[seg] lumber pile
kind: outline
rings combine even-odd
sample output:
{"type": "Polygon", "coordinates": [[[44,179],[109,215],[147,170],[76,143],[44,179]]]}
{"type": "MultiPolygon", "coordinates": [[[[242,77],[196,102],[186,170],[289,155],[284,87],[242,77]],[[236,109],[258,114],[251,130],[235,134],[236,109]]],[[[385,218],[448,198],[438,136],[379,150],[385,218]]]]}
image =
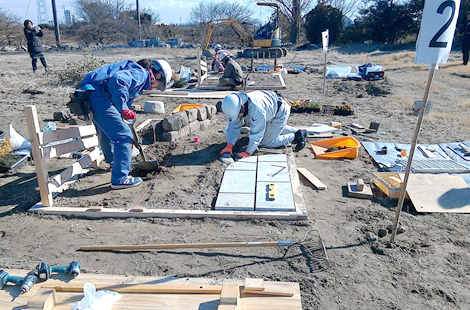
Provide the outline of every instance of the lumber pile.
{"type": "MultiPolygon", "coordinates": [[[[122,298],[113,305],[113,310],[124,309],[207,309],[222,310],[226,309],[239,310],[247,309],[258,310],[274,310],[279,309],[302,310],[299,283],[287,282],[272,282],[259,279],[231,279],[221,280],[216,284],[214,279],[200,278],[168,278],[139,276],[134,277],[114,275],[88,274],[82,273],[72,280],[65,275],[60,274],[42,283],[38,283],[28,292],[12,300],[13,296],[18,296],[20,290],[19,286],[7,285],[0,293],[0,309],[34,309],[53,310],[68,309],[83,297],[83,284],[88,282],[94,284],[97,290],[105,289],[115,291],[121,294],[122,298]]],[[[28,272],[23,270],[8,270],[8,273],[21,276],[28,272]]]]}

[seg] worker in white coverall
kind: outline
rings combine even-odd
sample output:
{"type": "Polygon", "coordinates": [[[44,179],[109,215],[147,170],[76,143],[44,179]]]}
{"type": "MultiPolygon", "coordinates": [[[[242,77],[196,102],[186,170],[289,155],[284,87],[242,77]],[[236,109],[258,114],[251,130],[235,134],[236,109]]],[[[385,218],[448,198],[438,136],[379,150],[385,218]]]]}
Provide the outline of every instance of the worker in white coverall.
{"type": "Polygon", "coordinates": [[[245,152],[235,154],[235,158],[238,159],[250,156],[261,146],[268,148],[275,148],[287,145],[292,142],[296,143],[296,150],[298,151],[305,147],[307,134],[306,129],[299,130],[286,124],[290,114],[290,106],[286,100],[280,94],[269,91],[255,91],[248,93],[234,93],[225,97],[222,103],[222,110],[229,122],[227,130],[227,146],[221,151],[219,155],[226,158],[228,153],[233,156],[233,147],[238,139],[243,123],[243,118],[250,125],[249,142],[245,152]]]}

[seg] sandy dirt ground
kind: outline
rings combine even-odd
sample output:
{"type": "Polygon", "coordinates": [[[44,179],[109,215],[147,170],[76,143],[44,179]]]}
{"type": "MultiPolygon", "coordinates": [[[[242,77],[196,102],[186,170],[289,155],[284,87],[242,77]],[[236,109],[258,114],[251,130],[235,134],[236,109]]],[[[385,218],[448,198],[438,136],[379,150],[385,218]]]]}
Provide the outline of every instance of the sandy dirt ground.
{"type": "MultiPolygon", "coordinates": [[[[302,180],[301,186],[309,219],[303,221],[188,219],[81,219],[28,213],[28,209],[40,200],[34,165],[30,162],[19,169],[0,175],[0,268],[32,269],[43,260],[53,265],[66,265],[72,260],[80,260],[84,272],[95,273],[175,277],[208,277],[216,281],[229,278],[262,278],[266,280],[300,282],[303,309],[469,309],[470,241],[468,230],[469,215],[444,213],[418,214],[410,201],[405,201],[399,222],[405,231],[397,235],[394,243],[390,245],[390,234],[372,241],[369,236],[393,224],[397,203],[375,189],[372,200],[347,197],[346,184],[362,177],[368,185],[378,168],[363,147],[355,160],[318,160],[308,147],[294,154],[296,165],[308,169],[329,187],[320,192],[302,180]],[[79,252],[79,247],[87,245],[260,241],[299,241],[307,230],[321,232],[330,264],[321,266],[300,247],[277,247],[142,251],[125,253],[79,252]]],[[[353,81],[328,78],[323,96],[323,75],[324,55],[319,51],[291,51],[278,61],[283,64],[309,67],[305,73],[283,75],[287,88],[283,93],[291,101],[310,99],[329,105],[350,104],[355,111],[350,117],[324,113],[292,113],[289,122],[292,126],[306,126],[315,123],[329,124],[334,121],[344,124],[357,123],[367,127],[372,121],[380,124],[379,131],[369,141],[411,143],[417,120],[412,109],[414,101],[423,99],[429,73],[427,65],[414,64],[414,47],[402,47],[359,45],[333,49],[328,53],[327,64],[358,66],[371,62],[383,66],[386,79],[375,81],[353,81]]],[[[110,172],[104,168],[93,170],[54,200],[57,207],[132,207],[209,210],[214,205],[226,165],[217,158],[226,141],[222,128],[227,125],[219,112],[210,129],[192,134],[174,144],[159,142],[147,152],[149,159],[157,159],[166,166],[163,172],[144,173],[133,170],[132,175],[143,177],[145,183],[137,188],[110,192],[110,172]]],[[[32,74],[29,56],[26,52],[0,53],[1,130],[6,131],[10,122],[22,136],[28,137],[23,107],[36,104],[41,125],[52,119],[53,112],[63,110],[73,87],[59,82],[55,72],[64,68],[68,60],[83,57],[83,52],[72,51],[46,52],[47,60],[54,72],[50,74],[32,74]]],[[[469,68],[461,66],[461,53],[453,51],[449,61],[435,74],[429,97],[433,104],[430,114],[425,117],[419,137],[419,143],[441,143],[468,140],[470,109],[469,68]]],[[[181,65],[196,69],[196,50],[135,49],[86,52],[109,63],[127,59],[137,60],[147,57],[167,59],[177,72],[181,65]]],[[[183,103],[217,104],[218,99],[164,99],[167,112],[183,103]]],[[[51,176],[70,165],[70,161],[53,159],[48,162],[51,176]]],[[[273,79],[270,73],[254,73],[249,76],[259,85],[270,85],[273,79]]],[[[143,94],[134,103],[143,106],[150,96],[143,94]]],[[[245,134],[234,149],[240,149],[248,142],[245,134]]],[[[139,122],[156,115],[138,113],[139,122]]],[[[261,149],[259,154],[269,154],[271,150],[261,149]]],[[[241,59],[241,65],[249,65],[249,61],[241,59]]],[[[357,136],[359,141],[368,141],[365,137],[357,136]]]]}

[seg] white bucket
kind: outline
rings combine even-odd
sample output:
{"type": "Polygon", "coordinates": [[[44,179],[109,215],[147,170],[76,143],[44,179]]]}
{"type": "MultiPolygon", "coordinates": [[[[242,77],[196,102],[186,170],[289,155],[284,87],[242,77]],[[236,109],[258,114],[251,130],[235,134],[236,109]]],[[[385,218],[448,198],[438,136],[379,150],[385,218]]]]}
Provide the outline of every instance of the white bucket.
{"type": "MultiPolygon", "coordinates": [[[[414,101],[414,105],[413,110],[415,115],[419,115],[423,101],[421,100],[416,100],[418,101],[414,101]]],[[[426,105],[425,112],[424,110],[424,115],[428,115],[430,110],[432,106],[432,102],[428,101],[426,105]]]]}

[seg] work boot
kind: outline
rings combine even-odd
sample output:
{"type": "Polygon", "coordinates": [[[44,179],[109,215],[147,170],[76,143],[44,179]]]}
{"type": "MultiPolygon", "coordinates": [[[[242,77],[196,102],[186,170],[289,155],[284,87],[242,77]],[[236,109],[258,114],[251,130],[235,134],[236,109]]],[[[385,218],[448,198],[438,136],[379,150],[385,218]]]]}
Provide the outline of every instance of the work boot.
{"type": "Polygon", "coordinates": [[[111,187],[113,189],[123,189],[137,186],[141,184],[142,180],[140,177],[136,177],[136,178],[130,176],[126,176],[128,177],[120,184],[112,184],[111,187]]]}
{"type": "Polygon", "coordinates": [[[308,134],[307,130],[303,129],[300,129],[295,132],[295,137],[294,142],[297,144],[295,148],[296,151],[299,151],[305,147],[306,143],[306,138],[308,134]]]}

